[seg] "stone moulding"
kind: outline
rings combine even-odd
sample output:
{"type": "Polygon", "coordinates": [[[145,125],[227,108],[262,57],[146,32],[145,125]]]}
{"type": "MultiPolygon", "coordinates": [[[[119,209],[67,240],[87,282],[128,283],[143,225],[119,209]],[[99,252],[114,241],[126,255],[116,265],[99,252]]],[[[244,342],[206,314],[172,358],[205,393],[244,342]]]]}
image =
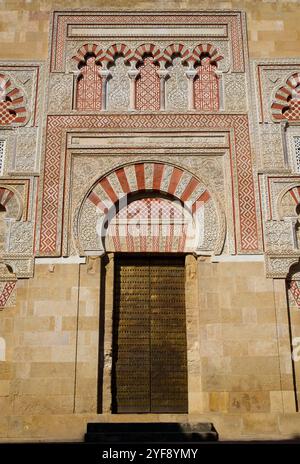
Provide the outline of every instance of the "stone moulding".
{"type": "MultiPolygon", "coordinates": [[[[24,128],[35,127],[39,124],[42,112],[44,101],[44,88],[43,84],[45,80],[45,74],[44,62],[36,61],[0,61],[0,75],[7,75],[13,84],[13,88],[18,88],[24,97],[24,101],[26,112],[26,117],[25,121],[18,123],[13,123],[16,129],[24,128]]],[[[18,97],[16,101],[20,101],[18,97]]]]}
{"type": "MultiPolygon", "coordinates": [[[[158,197],[167,195],[181,202],[186,202],[190,201],[189,206],[193,215],[193,219],[197,225],[197,201],[202,201],[201,205],[206,211],[206,205],[210,204],[209,210],[213,208],[213,219],[210,213],[204,213],[204,222],[203,226],[205,231],[204,244],[193,249],[195,254],[220,254],[223,248],[226,231],[225,215],[220,202],[216,195],[211,193],[211,188],[205,185],[190,172],[167,162],[155,161],[142,162],[134,162],[118,166],[118,168],[103,176],[94,183],[93,187],[89,188],[84,198],[75,209],[73,224],[74,235],[77,248],[82,255],[89,254],[82,244],[84,240],[81,231],[81,224],[88,228],[88,235],[93,237],[92,242],[97,244],[96,227],[94,233],[82,218],[82,212],[86,203],[93,206],[94,210],[102,215],[102,221],[106,221],[104,211],[110,209],[117,201],[122,202],[127,196],[140,194],[146,199],[149,192],[156,192],[158,197]],[[139,174],[135,180],[135,173],[139,174]],[[147,176],[150,170],[151,176],[147,176]],[[217,221],[211,220],[217,218],[217,221]]],[[[103,254],[105,250],[105,236],[97,248],[89,251],[95,254],[103,254]]],[[[199,234],[202,226],[198,229],[199,234]]]]}
{"type": "MultiPolygon", "coordinates": [[[[86,30],[96,25],[104,25],[108,24],[113,27],[129,25],[132,29],[134,25],[142,29],[146,25],[157,29],[158,25],[163,23],[165,29],[171,26],[182,24],[187,24],[186,29],[196,26],[205,26],[209,28],[213,24],[224,25],[226,29],[227,39],[230,43],[231,47],[233,72],[245,72],[245,66],[244,50],[246,46],[242,29],[242,25],[245,20],[243,13],[239,11],[205,12],[207,11],[189,12],[160,12],[156,13],[150,12],[130,12],[122,13],[114,11],[102,11],[97,10],[87,12],[73,11],[54,11],[52,15],[52,25],[53,23],[50,57],[50,66],[51,72],[64,72],[66,47],[66,42],[74,37],[72,35],[72,27],[83,23],[86,30]]],[[[137,38],[143,41],[143,36],[140,32],[136,38],[132,33],[131,39],[137,38]]],[[[101,27],[100,37],[105,37],[105,28],[101,27]]],[[[206,34],[206,38],[205,43],[209,42],[206,34]]],[[[157,31],[157,36],[159,36],[159,31],[157,31]]]]}
{"type": "Polygon", "coordinates": [[[232,176],[237,179],[237,185],[234,185],[236,206],[235,212],[237,227],[237,250],[241,253],[256,253],[261,249],[256,210],[256,202],[249,134],[248,119],[247,115],[196,114],[144,114],[140,115],[118,114],[94,115],[70,115],[48,116],[47,123],[47,134],[43,178],[41,184],[39,208],[39,218],[37,228],[37,255],[42,256],[59,256],[61,252],[61,245],[63,214],[63,203],[66,155],[65,151],[66,133],[75,130],[94,128],[108,131],[112,129],[154,131],[163,131],[167,129],[219,131],[226,129],[231,133],[232,139],[231,162],[232,176]]]}

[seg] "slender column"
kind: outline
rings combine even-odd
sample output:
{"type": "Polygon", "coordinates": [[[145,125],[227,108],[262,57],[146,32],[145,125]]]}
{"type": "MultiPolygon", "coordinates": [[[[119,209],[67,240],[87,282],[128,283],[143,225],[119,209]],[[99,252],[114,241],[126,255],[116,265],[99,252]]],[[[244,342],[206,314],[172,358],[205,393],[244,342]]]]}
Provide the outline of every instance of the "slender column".
{"type": "Polygon", "coordinates": [[[107,108],[107,87],[108,79],[111,75],[109,71],[105,68],[99,70],[99,75],[101,76],[102,80],[102,102],[101,106],[102,110],[106,110],[107,108]]]}
{"type": "Polygon", "coordinates": [[[128,75],[130,79],[130,103],[129,110],[133,111],[134,110],[136,109],[136,86],[136,79],[139,74],[139,71],[136,69],[132,69],[128,71],[128,75]]]}
{"type": "Polygon", "coordinates": [[[157,73],[160,78],[160,110],[164,111],[166,106],[165,89],[165,83],[166,79],[168,76],[169,75],[167,70],[163,69],[159,69],[158,71],[157,69],[157,73]]]}
{"type": "Polygon", "coordinates": [[[194,91],[193,84],[195,76],[197,73],[198,72],[194,69],[188,69],[190,70],[186,71],[186,75],[188,79],[188,109],[190,110],[194,110],[194,91]]]}

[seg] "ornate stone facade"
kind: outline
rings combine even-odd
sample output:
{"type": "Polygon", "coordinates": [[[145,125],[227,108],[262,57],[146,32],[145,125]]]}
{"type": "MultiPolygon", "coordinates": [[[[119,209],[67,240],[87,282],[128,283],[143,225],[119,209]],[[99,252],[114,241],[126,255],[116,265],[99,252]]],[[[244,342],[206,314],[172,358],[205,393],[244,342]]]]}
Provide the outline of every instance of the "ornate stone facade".
{"type": "MultiPolygon", "coordinates": [[[[0,308],[6,315],[14,305],[32,318],[40,315],[53,340],[57,340],[62,358],[72,365],[77,375],[74,398],[60,399],[56,406],[57,413],[96,413],[98,355],[100,274],[105,286],[103,341],[103,413],[110,414],[111,327],[114,253],[186,253],[186,297],[188,342],[189,413],[221,412],[224,402],[226,411],[237,413],[238,403],[248,412],[296,412],[299,398],[299,380],[293,380],[292,370],[296,371],[291,355],[290,333],[297,334],[299,312],[289,319],[287,311],[298,311],[300,304],[299,276],[300,240],[300,62],[295,59],[248,61],[245,15],[239,11],[135,13],[66,11],[54,11],[52,17],[50,52],[47,65],[37,62],[0,62],[0,308]],[[45,281],[50,278],[57,289],[57,274],[62,280],[65,263],[69,263],[70,274],[53,309],[43,309],[45,281]],[[252,377],[264,354],[272,366],[269,380],[263,372],[256,383],[252,377]],[[93,318],[93,337],[75,337],[75,330],[88,325],[85,318],[93,318]],[[251,357],[252,371],[245,374],[239,356],[251,357]],[[266,307],[259,311],[259,292],[265,293],[266,307]],[[134,236],[129,230],[132,218],[139,223],[134,236]],[[79,341],[75,349],[71,342],[72,337],[79,341]],[[296,329],[288,332],[291,319],[296,329]],[[61,322],[67,311],[70,320],[61,322]],[[83,340],[90,340],[90,351],[83,340]],[[90,369],[85,376],[85,363],[90,369]],[[32,298],[31,288],[37,291],[32,298]]],[[[22,336],[14,355],[22,361],[28,354],[20,351],[27,338],[22,336]]],[[[60,362],[59,355],[49,349],[47,353],[60,362]]],[[[28,329],[35,341],[40,335],[28,329]]]]}

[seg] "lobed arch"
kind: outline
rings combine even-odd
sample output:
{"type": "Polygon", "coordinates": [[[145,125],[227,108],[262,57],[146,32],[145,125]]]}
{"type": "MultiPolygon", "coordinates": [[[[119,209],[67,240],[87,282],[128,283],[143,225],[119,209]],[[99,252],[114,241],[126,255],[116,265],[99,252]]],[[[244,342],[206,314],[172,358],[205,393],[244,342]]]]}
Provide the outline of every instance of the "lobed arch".
{"type": "Polygon", "coordinates": [[[80,47],[72,58],[73,62],[76,63],[79,69],[83,64],[86,64],[87,57],[94,56],[96,64],[105,67],[110,63],[113,63],[116,55],[123,55],[127,62],[132,57],[132,53],[130,48],[126,44],[122,43],[115,43],[105,50],[100,44],[90,43],[86,43],[80,47]]]}
{"type": "Polygon", "coordinates": [[[272,117],[274,121],[291,120],[300,120],[300,72],[292,74],[285,82],[282,86],[276,89],[274,97],[271,107],[271,111],[272,117]]]}
{"type": "Polygon", "coordinates": [[[87,57],[90,56],[94,56],[96,62],[99,62],[100,57],[102,57],[104,53],[104,52],[102,48],[99,44],[89,43],[83,45],[78,49],[76,53],[72,58],[77,64],[79,68],[82,64],[86,64],[87,57]]]}
{"type": "Polygon", "coordinates": [[[297,218],[300,212],[297,211],[297,209],[300,205],[300,184],[296,183],[292,183],[287,187],[284,188],[280,193],[277,200],[277,208],[279,219],[288,218],[297,218]]]}
{"type": "Polygon", "coordinates": [[[194,48],[190,59],[195,63],[200,62],[203,57],[208,57],[211,64],[213,63],[216,65],[219,61],[223,59],[224,57],[220,54],[215,46],[209,43],[205,44],[199,44],[194,48]]]}
{"type": "Polygon", "coordinates": [[[102,64],[106,67],[109,63],[110,64],[114,63],[115,57],[118,56],[123,56],[125,62],[129,62],[130,59],[132,55],[132,51],[131,50],[126,44],[122,43],[115,43],[109,47],[103,55],[100,60],[102,64]]]}
{"type": "Polygon", "coordinates": [[[183,61],[187,61],[188,59],[191,55],[188,49],[184,44],[180,43],[173,43],[164,49],[163,55],[165,59],[165,61],[171,63],[174,56],[179,56],[181,57],[183,61]]]}
{"type": "Polygon", "coordinates": [[[297,306],[298,310],[300,309],[300,270],[299,259],[295,258],[295,262],[290,265],[286,278],[286,286],[292,297],[296,306],[297,306]]]}
{"type": "Polygon", "coordinates": [[[160,111],[168,108],[177,109],[178,105],[190,110],[218,111],[220,106],[219,76],[216,71],[217,64],[223,57],[211,43],[199,44],[191,51],[182,43],[172,43],[162,50],[154,43],[150,42],[141,44],[133,50],[124,43],[116,43],[110,46],[105,50],[97,43],[88,43],[81,46],[73,57],[79,69],[76,76],[76,91],[74,99],[76,109],[81,111],[116,110],[160,111]],[[125,59],[123,63],[119,63],[115,60],[121,56],[125,59]],[[174,70],[175,84],[169,82],[174,70]],[[186,69],[179,70],[178,56],[180,59],[180,66],[184,66],[186,69]],[[167,101],[170,87],[171,101],[167,101]]]}
{"type": "Polygon", "coordinates": [[[127,199],[129,198],[129,204],[138,199],[157,198],[172,201],[176,200],[178,204],[188,205],[187,210],[193,219],[197,234],[196,245],[193,252],[197,254],[221,254],[225,238],[225,215],[217,198],[205,184],[191,173],[181,167],[158,161],[149,161],[145,162],[134,162],[116,168],[96,181],[91,187],[87,188],[87,193],[76,209],[73,221],[73,233],[76,246],[80,254],[86,255],[101,254],[105,253],[105,243],[96,233],[96,227],[102,227],[107,220],[112,210],[118,211],[127,205],[127,199]],[[201,233],[204,240],[200,243],[201,233]]]}
{"type": "MultiPolygon", "coordinates": [[[[5,187],[0,185],[0,255],[5,251],[6,247],[6,242],[9,231],[8,223],[11,221],[17,221],[21,220],[23,212],[23,208],[22,201],[19,195],[16,190],[5,187]]],[[[3,267],[8,266],[2,262],[3,267]]]]}
{"type": "Polygon", "coordinates": [[[13,125],[23,125],[29,120],[29,116],[28,110],[26,104],[26,98],[24,93],[14,82],[12,78],[7,75],[0,73],[0,126],[13,125]]]}

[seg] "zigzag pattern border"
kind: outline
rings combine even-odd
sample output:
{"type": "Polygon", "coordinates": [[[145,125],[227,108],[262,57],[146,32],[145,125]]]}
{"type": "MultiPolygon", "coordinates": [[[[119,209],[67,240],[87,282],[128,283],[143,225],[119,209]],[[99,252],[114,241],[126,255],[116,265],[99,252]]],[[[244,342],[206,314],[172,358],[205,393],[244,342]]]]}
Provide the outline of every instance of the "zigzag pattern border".
{"type": "Polygon", "coordinates": [[[247,115],[192,114],[160,114],[126,115],[116,114],[112,115],[70,115],[48,116],[47,123],[47,136],[44,169],[43,190],[41,202],[41,215],[39,250],[39,255],[51,256],[60,254],[60,240],[58,236],[63,213],[58,210],[63,190],[63,182],[61,182],[61,167],[63,152],[63,133],[69,129],[116,129],[182,129],[206,129],[223,130],[233,129],[234,133],[236,159],[235,166],[238,182],[238,205],[240,228],[241,252],[255,252],[259,250],[258,230],[250,143],[248,121],[247,115]]]}

